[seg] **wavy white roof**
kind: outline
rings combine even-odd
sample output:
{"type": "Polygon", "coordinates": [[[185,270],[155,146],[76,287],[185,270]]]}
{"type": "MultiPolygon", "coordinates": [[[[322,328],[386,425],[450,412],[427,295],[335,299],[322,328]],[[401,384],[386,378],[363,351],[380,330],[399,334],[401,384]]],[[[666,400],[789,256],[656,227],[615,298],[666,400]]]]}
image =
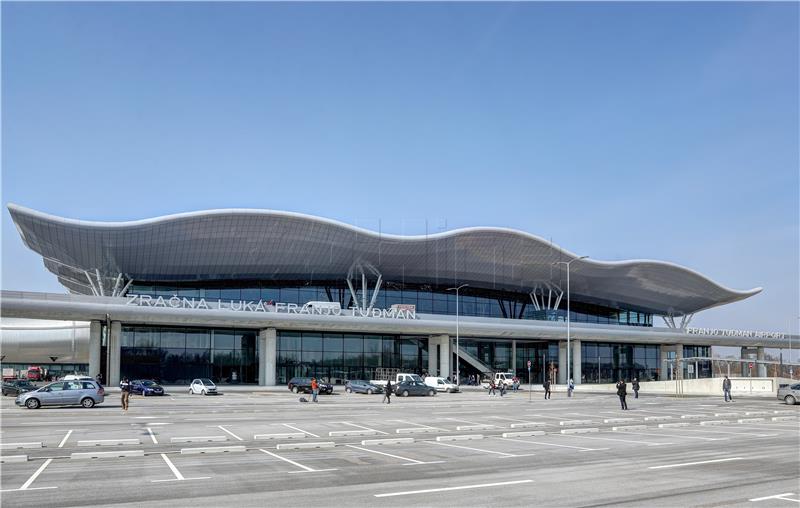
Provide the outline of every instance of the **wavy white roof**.
{"type": "MultiPolygon", "coordinates": [[[[8,208],[26,246],[43,256],[47,268],[59,277],[60,282],[74,292],[90,293],[82,270],[112,278],[119,273],[138,281],[220,280],[243,279],[260,280],[342,280],[354,263],[369,263],[388,281],[441,285],[469,283],[472,287],[525,292],[549,282],[565,287],[563,266],[552,267],[554,261],[568,261],[579,256],[538,237],[518,230],[493,227],[471,227],[428,235],[404,236],[379,233],[329,219],[283,211],[252,209],[222,209],[177,214],[130,222],[97,222],[66,219],[9,203],[8,208]]],[[[695,271],[669,262],[649,260],[605,261],[586,259],[571,264],[571,289],[574,299],[664,314],[680,315],[744,299],[761,291],[761,287],[741,292],[723,286],[695,271]]]]}

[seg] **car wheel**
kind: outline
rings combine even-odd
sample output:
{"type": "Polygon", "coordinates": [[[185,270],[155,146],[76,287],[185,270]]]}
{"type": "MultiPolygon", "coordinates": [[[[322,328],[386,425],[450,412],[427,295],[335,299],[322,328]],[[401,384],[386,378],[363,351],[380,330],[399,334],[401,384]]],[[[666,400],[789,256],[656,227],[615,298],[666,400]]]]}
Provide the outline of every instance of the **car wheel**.
{"type": "Polygon", "coordinates": [[[38,399],[33,398],[29,398],[25,403],[26,407],[29,409],[37,409],[40,407],[40,403],[38,399]]]}
{"type": "Polygon", "coordinates": [[[436,392],[433,390],[429,390],[428,392],[428,396],[435,396],[436,392]]]}
{"type": "Polygon", "coordinates": [[[296,394],[300,393],[299,392],[299,388],[297,386],[293,386],[291,389],[292,392],[296,394]]]}
{"type": "Polygon", "coordinates": [[[189,389],[188,394],[191,395],[193,394],[193,390],[191,389],[189,389]]]}
{"type": "Polygon", "coordinates": [[[448,387],[446,390],[446,393],[450,393],[451,391],[450,387],[449,389],[448,387]]]}
{"type": "Polygon", "coordinates": [[[406,397],[410,396],[409,395],[409,391],[407,390],[403,390],[401,394],[401,396],[406,397]]]}
{"type": "Polygon", "coordinates": [[[791,395],[787,395],[784,399],[786,404],[790,405],[794,405],[796,403],[796,399],[791,395]]]}
{"type": "Polygon", "coordinates": [[[207,395],[207,394],[205,389],[201,390],[201,395],[207,395]]]}
{"type": "Polygon", "coordinates": [[[85,408],[91,408],[95,405],[95,401],[91,398],[90,397],[86,397],[81,401],[81,405],[85,408]]]}
{"type": "Polygon", "coordinates": [[[367,390],[367,394],[370,395],[371,395],[375,392],[371,388],[367,390]]]}
{"type": "Polygon", "coordinates": [[[352,393],[352,389],[349,387],[348,387],[345,389],[346,393],[352,393]]]}

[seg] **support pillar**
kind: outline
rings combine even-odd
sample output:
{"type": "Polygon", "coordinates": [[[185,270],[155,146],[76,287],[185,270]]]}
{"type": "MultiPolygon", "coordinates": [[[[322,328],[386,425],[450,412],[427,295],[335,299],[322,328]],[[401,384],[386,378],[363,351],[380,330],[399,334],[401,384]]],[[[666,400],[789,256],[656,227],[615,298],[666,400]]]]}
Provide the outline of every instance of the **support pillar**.
{"type": "Polygon", "coordinates": [[[277,332],[275,328],[260,329],[258,338],[259,342],[258,382],[260,386],[275,386],[277,377],[277,332]]]}
{"type": "Polygon", "coordinates": [[[669,379],[669,364],[663,360],[665,360],[668,358],[668,354],[670,350],[670,346],[664,345],[660,345],[658,362],[659,360],[659,381],[665,381],[669,379]]]}
{"type": "Polygon", "coordinates": [[[439,369],[439,377],[453,377],[451,370],[451,359],[452,353],[449,335],[440,335],[437,340],[438,340],[440,346],[439,369]]]}
{"type": "Polygon", "coordinates": [[[581,384],[582,372],[581,368],[582,366],[581,345],[581,341],[572,339],[571,343],[572,347],[572,379],[576,385],[581,384]]]}
{"type": "Polygon", "coordinates": [[[435,336],[428,336],[428,365],[427,369],[430,376],[434,376],[435,377],[439,376],[438,365],[439,360],[437,352],[438,338],[435,336]]]}
{"type": "Polygon", "coordinates": [[[112,321],[108,335],[108,341],[107,345],[108,353],[108,386],[118,386],[120,382],[121,358],[121,323],[118,321],[112,321]]]}
{"type": "MultiPolygon", "coordinates": [[[[767,365],[762,363],[757,363],[757,377],[767,377],[767,365]]],[[[765,360],[765,353],[763,345],[762,347],[757,347],[757,361],[761,362],[765,360]]]]}
{"type": "MultiPolygon", "coordinates": [[[[101,365],[101,339],[102,325],[100,321],[91,321],[89,331],[89,370],[88,375],[95,377],[100,373],[101,365]]],[[[104,372],[103,377],[103,384],[106,384],[107,380],[104,372]]]]}
{"type": "Polygon", "coordinates": [[[675,369],[675,379],[683,379],[684,365],[682,361],[683,359],[683,344],[676,344],[675,347],[676,356],[675,369]]]}
{"type": "Polygon", "coordinates": [[[511,343],[511,360],[510,369],[516,376],[517,372],[517,365],[516,344],[516,340],[512,340],[511,343]]]}
{"type": "Polygon", "coordinates": [[[557,384],[566,384],[567,358],[567,345],[566,341],[559,341],[558,346],[558,361],[557,384]]]}

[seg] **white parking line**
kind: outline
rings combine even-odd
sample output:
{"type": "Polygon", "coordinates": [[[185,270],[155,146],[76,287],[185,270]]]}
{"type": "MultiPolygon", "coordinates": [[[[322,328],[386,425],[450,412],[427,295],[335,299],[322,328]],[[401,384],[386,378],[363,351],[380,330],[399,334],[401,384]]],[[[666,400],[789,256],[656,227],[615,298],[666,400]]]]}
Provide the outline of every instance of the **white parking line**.
{"type": "Polygon", "coordinates": [[[62,448],[66,442],[73,431],[74,430],[69,430],[62,440],[58,446],[58,448],[62,448]]]}
{"type": "Polygon", "coordinates": [[[54,489],[58,488],[57,486],[47,487],[38,487],[30,488],[30,486],[33,482],[41,473],[52,461],[52,458],[46,460],[20,488],[16,489],[6,489],[0,490],[0,492],[22,491],[27,490],[37,490],[54,489]]]}
{"type": "Polygon", "coordinates": [[[652,433],[637,432],[631,431],[626,431],[626,434],[635,435],[643,435],[656,436],[671,437],[687,439],[691,439],[709,441],[715,441],[728,440],[731,438],[709,438],[697,436],[677,435],[670,434],[652,433]]]}
{"type": "Polygon", "coordinates": [[[716,434],[725,434],[740,435],[758,437],[772,437],[780,435],[778,434],[765,434],[749,432],[738,432],[724,431],[716,429],[700,429],[680,428],[678,429],[674,429],[683,432],[702,432],[716,434]]]}
{"type": "Polygon", "coordinates": [[[150,436],[150,437],[154,444],[158,444],[158,442],[151,428],[149,427],[145,428],[148,432],[150,436]]]}
{"type": "Polygon", "coordinates": [[[295,471],[289,473],[306,472],[314,472],[333,471],[338,470],[334,468],[328,469],[314,469],[303,465],[289,459],[268,451],[263,449],[259,449],[259,451],[279,459],[296,466],[302,469],[304,471],[295,471]]]}
{"type": "Polygon", "coordinates": [[[508,453],[489,450],[469,447],[434,441],[428,441],[429,443],[437,445],[458,448],[487,453],[492,454],[500,455],[506,457],[516,457],[516,455],[508,453]]]}
{"type": "Polygon", "coordinates": [[[686,463],[673,464],[657,466],[652,466],[647,469],[659,469],[680,467],[696,465],[712,463],[726,462],[730,461],[743,460],[743,457],[731,457],[733,458],[715,459],[711,460],[694,462],[686,463]]]}
{"type": "Polygon", "coordinates": [[[195,480],[204,479],[208,479],[211,477],[201,477],[185,478],[180,472],[177,468],[164,453],[160,453],[161,456],[175,476],[175,479],[169,479],[151,480],[151,482],[156,483],[176,481],[195,480]]]}
{"type": "Polygon", "coordinates": [[[427,425],[416,423],[410,421],[395,419],[391,419],[393,420],[386,420],[389,421],[403,423],[410,425],[426,428],[438,430],[443,431],[447,430],[439,427],[435,427],[427,425]]]}
{"type": "Polygon", "coordinates": [[[359,425],[349,422],[342,421],[340,422],[333,422],[335,423],[339,423],[347,425],[364,430],[366,430],[374,432],[381,434],[388,435],[388,433],[383,431],[381,431],[363,426],[359,425]]]}
{"type": "MultiPolygon", "coordinates": [[[[445,418],[446,420],[464,423],[472,425],[488,425],[477,422],[471,421],[455,418],[445,418]]],[[[499,426],[495,425],[487,424],[494,427],[498,427],[499,426]]]]}
{"type": "Polygon", "coordinates": [[[428,464],[443,463],[446,461],[436,461],[426,462],[391,454],[384,452],[379,451],[361,447],[353,445],[346,445],[348,447],[368,452],[387,456],[407,461],[407,463],[402,465],[411,465],[428,464]]]}
{"type": "Polygon", "coordinates": [[[297,427],[293,426],[289,424],[283,423],[282,425],[297,431],[302,432],[313,437],[319,438],[320,436],[303,430],[297,427]]]}
{"type": "Polygon", "coordinates": [[[509,485],[527,483],[533,482],[533,480],[518,480],[520,481],[499,482],[497,483],[471,485],[463,486],[438,488],[413,491],[398,492],[381,494],[375,494],[374,497],[387,497],[417,494],[449,491],[480,488],[509,485]]]}
{"type": "Polygon", "coordinates": [[[563,435],[561,434],[553,434],[551,435],[567,438],[575,438],[595,440],[614,441],[635,444],[644,444],[648,446],[655,446],[672,445],[675,443],[660,443],[644,441],[634,440],[629,440],[610,438],[593,437],[576,435],[574,434],[563,435]]]}
{"type": "Polygon", "coordinates": [[[567,445],[563,445],[533,441],[519,439],[496,437],[498,436],[491,436],[503,440],[531,444],[535,444],[539,445],[556,447],[576,449],[580,451],[591,451],[608,450],[608,448],[601,448],[599,449],[567,445]]]}
{"type": "Polygon", "coordinates": [[[240,441],[243,441],[243,439],[225,428],[221,425],[216,426],[236,439],[240,441]]]}
{"type": "Polygon", "coordinates": [[[800,500],[797,499],[787,498],[787,496],[791,496],[795,494],[791,492],[789,493],[785,493],[757,498],[750,499],[748,500],[752,502],[756,502],[773,499],[778,499],[800,503],[800,500]]]}

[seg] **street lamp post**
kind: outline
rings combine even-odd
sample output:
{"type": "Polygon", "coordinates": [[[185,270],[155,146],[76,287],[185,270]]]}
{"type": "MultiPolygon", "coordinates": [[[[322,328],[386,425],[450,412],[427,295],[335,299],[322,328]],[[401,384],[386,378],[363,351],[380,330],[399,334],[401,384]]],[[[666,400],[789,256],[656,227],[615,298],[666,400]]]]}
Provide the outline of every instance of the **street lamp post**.
{"type": "Polygon", "coordinates": [[[590,256],[580,256],[582,257],[575,258],[567,262],[561,261],[552,263],[553,265],[564,264],[567,268],[567,351],[566,380],[567,384],[571,378],[571,368],[570,355],[571,351],[570,342],[571,338],[570,323],[571,320],[570,315],[570,266],[572,262],[588,258],[590,256]]]}
{"type": "Polygon", "coordinates": [[[459,357],[459,292],[461,288],[469,286],[469,284],[463,284],[457,287],[449,288],[448,287],[447,291],[456,290],[456,385],[460,387],[460,380],[459,357]]]}

